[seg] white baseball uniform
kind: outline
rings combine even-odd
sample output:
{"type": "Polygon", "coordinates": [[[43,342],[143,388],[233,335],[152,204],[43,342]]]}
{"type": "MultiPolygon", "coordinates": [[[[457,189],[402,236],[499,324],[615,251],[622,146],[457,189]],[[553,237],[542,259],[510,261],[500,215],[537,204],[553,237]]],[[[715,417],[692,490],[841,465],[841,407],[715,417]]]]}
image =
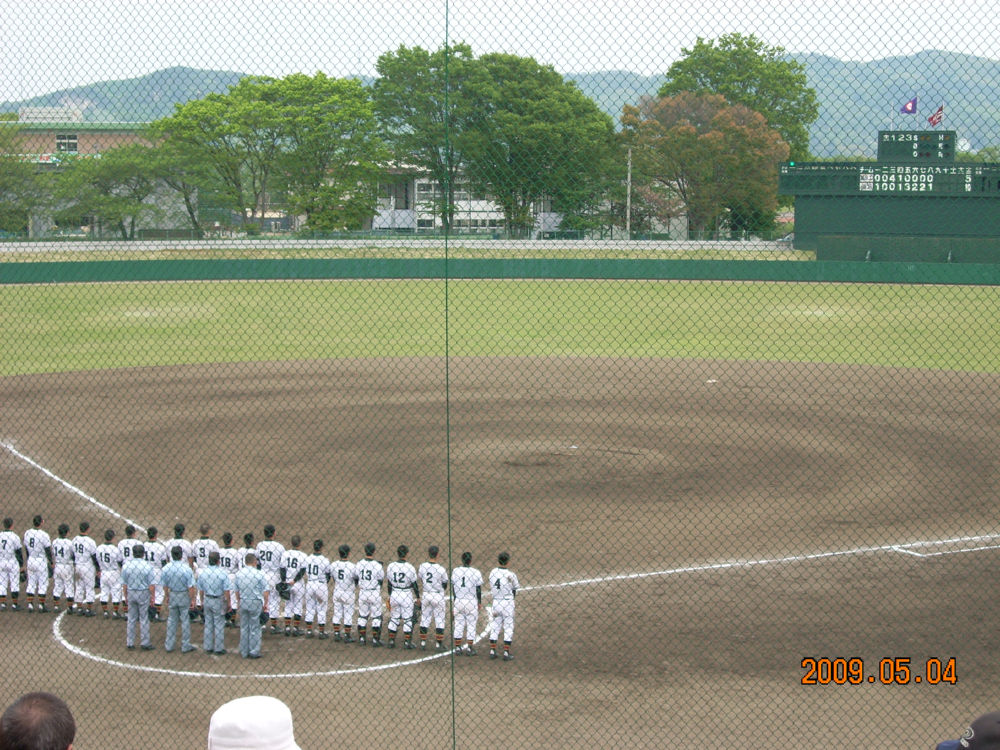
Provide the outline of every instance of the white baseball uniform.
{"type": "MultiPolygon", "coordinates": [[[[420,564],[417,573],[421,588],[421,614],[420,625],[422,638],[432,621],[438,634],[443,634],[446,623],[446,604],[445,593],[448,583],[448,575],[446,569],[441,564],[429,560],[420,564]]],[[[441,643],[440,635],[435,639],[441,643]]]]}
{"type": "Polygon", "coordinates": [[[349,560],[339,559],[331,563],[331,578],[334,582],[333,597],[333,612],[332,621],[334,625],[334,630],[338,632],[338,626],[343,626],[348,633],[353,626],[355,602],[358,579],[355,564],[349,560]]]}
{"type": "Polygon", "coordinates": [[[456,647],[464,637],[470,644],[475,640],[479,614],[481,588],[483,584],[483,578],[481,573],[478,569],[467,566],[459,566],[453,570],[451,578],[452,583],[454,630],[453,635],[456,647]]]}
{"type": "Polygon", "coordinates": [[[63,596],[72,599],[74,594],[74,561],[72,540],[64,537],[59,537],[52,542],[52,553],[54,565],[52,595],[57,600],[63,596]]]}
{"type": "Polygon", "coordinates": [[[385,577],[382,563],[375,559],[365,557],[356,564],[356,571],[358,578],[358,631],[362,634],[370,619],[373,628],[380,628],[383,614],[381,592],[381,585],[385,577]]]}
{"type": "MultiPolygon", "coordinates": [[[[191,555],[194,565],[196,578],[205,569],[209,567],[208,558],[209,554],[214,551],[219,552],[219,546],[216,541],[208,537],[200,537],[191,543],[191,555]]],[[[202,606],[203,600],[203,593],[201,589],[197,587],[196,592],[196,602],[197,606],[202,606]]]]}
{"type": "Polygon", "coordinates": [[[280,597],[277,593],[275,587],[280,580],[279,570],[285,549],[282,544],[272,539],[259,542],[255,550],[260,568],[267,578],[269,594],[268,601],[268,615],[271,620],[276,620],[280,615],[280,597]]]}
{"type": "Polygon", "coordinates": [[[139,540],[133,537],[127,537],[120,540],[118,544],[118,548],[122,556],[123,564],[131,559],[132,559],[132,550],[137,544],[141,544],[139,540]]]}
{"type": "Polygon", "coordinates": [[[326,557],[319,553],[314,553],[305,558],[304,565],[306,571],[305,612],[305,622],[310,625],[314,622],[318,625],[325,626],[327,619],[329,598],[330,562],[326,557]]]}
{"type": "Polygon", "coordinates": [[[285,571],[285,581],[290,587],[290,596],[284,608],[284,616],[287,620],[293,616],[298,619],[302,618],[304,612],[305,594],[306,583],[304,577],[296,583],[295,579],[299,572],[304,569],[307,554],[299,549],[287,549],[282,556],[281,566],[285,571]]]}
{"type": "Polygon", "coordinates": [[[96,570],[94,562],[97,550],[97,546],[94,540],[88,535],[80,534],[73,538],[75,593],[75,600],[78,606],[82,604],[90,605],[95,601],[95,582],[96,570]]]}
{"type": "Polygon", "coordinates": [[[242,564],[243,557],[240,556],[240,551],[230,546],[219,549],[220,559],[220,567],[229,575],[231,587],[230,594],[231,608],[235,610],[239,610],[239,604],[238,593],[235,586],[235,577],[242,564]]]}
{"type": "Polygon", "coordinates": [[[193,560],[193,554],[192,543],[185,539],[175,537],[163,543],[165,551],[165,558],[167,562],[173,561],[172,552],[173,548],[180,546],[182,553],[181,562],[191,564],[193,560]]]}
{"type": "Polygon", "coordinates": [[[164,597],[164,588],[162,584],[162,568],[168,561],[167,553],[165,545],[158,541],[147,541],[144,545],[144,558],[149,562],[153,569],[154,595],[152,603],[157,606],[163,605],[164,597]]]}
{"type": "Polygon", "coordinates": [[[490,629],[490,636],[491,644],[497,640],[502,629],[505,644],[511,644],[514,633],[515,594],[520,585],[515,573],[505,567],[497,567],[491,570],[488,579],[493,593],[492,618],[490,629]]]}
{"type": "Polygon", "coordinates": [[[404,633],[409,635],[412,631],[412,622],[414,607],[414,591],[417,579],[417,572],[412,564],[404,560],[398,560],[388,564],[386,571],[386,577],[389,587],[389,594],[390,618],[388,627],[390,636],[398,630],[401,620],[404,633]]]}
{"type": "Polygon", "coordinates": [[[0,596],[5,596],[9,593],[20,593],[20,582],[19,578],[20,568],[17,558],[17,551],[23,548],[21,540],[15,532],[8,530],[0,532],[0,596]]]}
{"type": "Polygon", "coordinates": [[[51,549],[51,539],[48,533],[39,528],[32,528],[25,531],[23,547],[27,554],[26,567],[27,575],[26,592],[29,596],[36,595],[45,596],[48,588],[48,575],[49,557],[45,552],[51,549]]]}
{"type": "Polygon", "coordinates": [[[100,573],[100,602],[105,603],[111,603],[119,604],[122,600],[122,582],[121,575],[122,555],[117,545],[112,543],[105,543],[98,546],[96,551],[100,573]]]}

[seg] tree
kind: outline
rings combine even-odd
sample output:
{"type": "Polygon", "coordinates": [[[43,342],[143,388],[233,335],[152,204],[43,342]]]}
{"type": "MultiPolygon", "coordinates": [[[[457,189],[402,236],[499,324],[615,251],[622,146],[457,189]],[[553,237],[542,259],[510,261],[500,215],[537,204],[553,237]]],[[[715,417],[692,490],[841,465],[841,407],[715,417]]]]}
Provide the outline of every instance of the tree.
{"type": "Polygon", "coordinates": [[[480,61],[487,75],[482,87],[472,92],[480,117],[469,127],[467,145],[468,174],[473,185],[488,193],[502,208],[508,233],[515,236],[529,233],[534,223],[533,205],[544,200],[550,200],[552,210],[563,215],[564,226],[574,226],[597,204],[604,189],[615,153],[615,137],[612,119],[570,82],[566,82],[551,66],[542,65],[530,58],[498,53],[481,56],[480,61]]]}
{"type": "Polygon", "coordinates": [[[676,96],[644,99],[638,108],[626,106],[623,118],[624,138],[633,147],[635,172],[674,192],[685,206],[690,231],[711,232],[724,225],[735,231],[762,231],[772,226],[777,209],[777,177],[779,164],[788,158],[788,146],[760,115],[744,106],[728,104],[720,95],[702,95],[685,92],[676,96]]]}
{"type": "MultiPolygon", "coordinates": [[[[202,159],[188,150],[175,140],[167,139],[158,143],[150,152],[151,168],[154,174],[170,189],[176,192],[182,199],[189,222],[196,237],[203,238],[205,233],[201,218],[199,200],[209,190],[218,186],[218,181],[211,169],[202,159]]],[[[156,133],[151,131],[149,135],[151,140],[156,140],[156,133]]]]}
{"type": "Polygon", "coordinates": [[[488,82],[485,71],[475,58],[470,46],[460,43],[432,52],[416,47],[400,46],[396,51],[383,54],[377,62],[378,77],[373,87],[377,113],[399,163],[424,169],[437,186],[435,210],[446,230],[450,229],[453,217],[455,184],[465,165],[470,131],[482,115],[470,93],[482,89],[488,82]]]}
{"type": "Polygon", "coordinates": [[[19,233],[27,233],[31,210],[44,201],[45,195],[44,182],[39,176],[35,165],[25,159],[20,131],[16,123],[1,122],[0,127],[0,231],[19,233]]]}
{"type": "Polygon", "coordinates": [[[817,119],[819,112],[815,91],[808,86],[804,66],[787,57],[783,48],[766,46],[754,35],[745,36],[733,32],[715,40],[698,39],[692,49],[682,49],[683,57],[672,64],[667,73],[667,79],[658,92],[659,97],[670,97],[685,92],[720,95],[731,104],[744,106],[763,115],[768,125],[778,131],[789,146],[791,160],[807,159],[809,142],[808,127],[817,119]]]}
{"type": "Polygon", "coordinates": [[[297,73],[270,83],[261,89],[261,97],[281,118],[281,150],[277,165],[282,186],[287,191],[290,210],[305,214],[309,228],[324,230],[358,227],[375,212],[376,194],[381,165],[388,156],[378,131],[371,94],[358,80],[329,78],[321,72],[312,77],[297,73]]]}
{"type": "Polygon", "coordinates": [[[142,219],[159,213],[157,207],[148,200],[156,190],[157,178],[152,167],[151,147],[139,144],[132,144],[104,151],[99,158],[80,156],[67,161],[65,171],[57,177],[56,197],[64,206],[58,213],[63,216],[93,215],[98,224],[112,224],[123,240],[135,239],[136,228],[142,219]]]}

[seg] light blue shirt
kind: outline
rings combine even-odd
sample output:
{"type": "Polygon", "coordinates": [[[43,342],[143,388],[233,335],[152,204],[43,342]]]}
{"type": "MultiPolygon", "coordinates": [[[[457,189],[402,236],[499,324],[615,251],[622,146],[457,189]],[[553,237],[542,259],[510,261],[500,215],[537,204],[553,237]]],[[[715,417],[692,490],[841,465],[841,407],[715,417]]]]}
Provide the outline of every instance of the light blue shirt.
{"type": "Polygon", "coordinates": [[[197,586],[206,596],[217,597],[221,597],[224,592],[231,590],[231,586],[228,574],[220,567],[216,565],[202,569],[199,573],[197,580],[197,586]]]}
{"type": "Polygon", "coordinates": [[[266,575],[260,570],[256,568],[244,567],[237,572],[235,579],[235,588],[239,595],[241,605],[255,603],[263,604],[263,593],[268,587],[268,581],[266,575]]]}
{"type": "Polygon", "coordinates": [[[137,592],[148,589],[154,582],[154,571],[152,565],[144,559],[139,559],[131,558],[122,568],[122,582],[127,588],[129,592],[137,592]]]}
{"type": "Polygon", "coordinates": [[[182,594],[195,585],[194,575],[189,565],[181,561],[172,561],[162,568],[161,579],[163,585],[173,593],[178,594],[182,594]]]}

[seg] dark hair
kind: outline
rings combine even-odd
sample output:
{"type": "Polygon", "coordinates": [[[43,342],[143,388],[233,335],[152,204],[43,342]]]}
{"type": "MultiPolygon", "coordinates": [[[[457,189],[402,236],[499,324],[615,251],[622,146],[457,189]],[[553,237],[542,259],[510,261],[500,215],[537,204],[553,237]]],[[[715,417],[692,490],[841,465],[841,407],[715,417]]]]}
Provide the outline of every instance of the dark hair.
{"type": "Polygon", "coordinates": [[[37,528],[41,526],[43,519],[41,515],[35,515],[32,522],[34,527],[37,528]]]}
{"type": "Polygon", "coordinates": [[[399,558],[405,558],[409,552],[408,548],[405,544],[401,545],[397,548],[397,554],[399,558]]]}
{"type": "Polygon", "coordinates": [[[140,543],[133,546],[132,551],[132,560],[145,558],[145,547],[140,543]]]}
{"type": "Polygon", "coordinates": [[[185,531],[185,525],[182,523],[175,524],[173,529],[176,537],[179,537],[183,535],[185,531]]]}
{"type": "Polygon", "coordinates": [[[243,535],[243,541],[246,546],[251,546],[254,540],[254,535],[251,531],[243,535]]]}
{"type": "Polygon", "coordinates": [[[220,553],[214,550],[209,552],[208,557],[208,561],[209,565],[218,565],[220,561],[220,553]]]}
{"type": "Polygon", "coordinates": [[[131,537],[135,534],[136,530],[135,526],[131,524],[127,524],[124,531],[127,537],[131,537]]]}
{"type": "Polygon", "coordinates": [[[115,534],[113,529],[107,528],[104,533],[104,537],[107,542],[114,538],[115,534]]]}
{"type": "Polygon", "coordinates": [[[436,558],[439,553],[439,548],[435,545],[431,545],[428,549],[428,556],[432,558],[436,558]]]}
{"type": "Polygon", "coordinates": [[[498,561],[500,565],[505,565],[509,562],[510,558],[509,552],[503,551],[498,556],[498,561]]]}
{"type": "Polygon", "coordinates": [[[62,522],[58,527],[57,531],[61,536],[65,536],[69,532],[70,528],[68,524],[62,522]]]}
{"type": "Polygon", "coordinates": [[[252,565],[257,562],[256,554],[252,552],[248,552],[244,557],[244,561],[246,565],[252,565]]]}
{"type": "Polygon", "coordinates": [[[230,532],[224,532],[221,537],[224,544],[227,545],[231,545],[233,538],[233,534],[230,532]]]}
{"type": "Polygon", "coordinates": [[[318,552],[323,548],[324,544],[323,539],[316,539],[313,543],[313,551],[318,552]]]}
{"type": "Polygon", "coordinates": [[[351,550],[350,546],[346,544],[343,544],[338,548],[338,552],[341,558],[347,558],[351,550]]]}
{"type": "Polygon", "coordinates": [[[158,529],[154,526],[150,526],[147,530],[147,536],[149,540],[154,539],[158,533],[158,529]]]}
{"type": "Polygon", "coordinates": [[[464,551],[461,556],[462,563],[467,566],[471,564],[472,560],[472,554],[468,551],[464,551]]]}
{"type": "Polygon", "coordinates": [[[376,547],[373,542],[367,542],[364,547],[365,554],[370,556],[370,555],[374,554],[376,547]]]}
{"type": "Polygon", "coordinates": [[[177,561],[181,560],[183,555],[183,551],[180,546],[174,546],[171,550],[171,555],[172,559],[177,561]]]}
{"type": "Polygon", "coordinates": [[[4,748],[24,750],[66,750],[72,743],[75,737],[76,726],[73,716],[65,702],[51,693],[36,692],[24,695],[7,708],[0,719],[0,739],[4,748]]]}
{"type": "Polygon", "coordinates": [[[207,523],[202,523],[199,530],[201,535],[206,536],[211,530],[211,525],[207,523]]]}
{"type": "Polygon", "coordinates": [[[291,537],[290,542],[293,548],[298,548],[301,544],[301,536],[296,534],[291,537]]]}
{"type": "Polygon", "coordinates": [[[263,529],[265,537],[269,539],[274,536],[275,532],[275,526],[272,524],[266,524],[263,529]]]}
{"type": "Polygon", "coordinates": [[[13,525],[13,519],[9,517],[7,517],[3,519],[3,525],[5,529],[11,529],[13,525]]]}
{"type": "Polygon", "coordinates": [[[81,533],[86,532],[90,529],[90,524],[86,521],[82,521],[79,525],[79,529],[81,533]]]}

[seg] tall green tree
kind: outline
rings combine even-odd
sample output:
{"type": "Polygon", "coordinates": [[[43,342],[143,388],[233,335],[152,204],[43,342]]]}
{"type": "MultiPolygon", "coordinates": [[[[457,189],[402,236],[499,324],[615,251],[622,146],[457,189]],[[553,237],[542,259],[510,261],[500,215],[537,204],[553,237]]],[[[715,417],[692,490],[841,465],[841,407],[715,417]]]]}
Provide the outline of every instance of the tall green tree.
{"type": "Polygon", "coordinates": [[[774,128],[790,146],[790,159],[801,160],[807,158],[809,151],[808,127],[817,119],[819,112],[815,91],[808,86],[804,66],[788,57],[783,48],[766,46],[757,36],[731,33],[714,40],[698,38],[693,48],[681,50],[683,56],[670,66],[666,80],[658,92],[659,97],[671,97],[684,92],[721,95],[728,103],[742,105],[762,115],[770,127],[774,128]]]}
{"type": "Polygon", "coordinates": [[[104,151],[99,158],[80,156],[65,161],[65,170],[57,178],[55,196],[62,207],[58,214],[62,216],[92,215],[100,226],[110,226],[124,240],[135,239],[136,229],[142,220],[156,217],[161,211],[150,199],[156,191],[157,178],[152,166],[153,161],[151,147],[139,144],[133,144],[104,151]]]}
{"type": "Polygon", "coordinates": [[[424,169],[437,187],[435,211],[446,229],[450,228],[453,220],[455,184],[467,163],[470,131],[482,115],[472,94],[488,84],[486,73],[468,45],[460,43],[433,52],[417,47],[400,46],[397,50],[383,54],[377,62],[378,77],[373,87],[377,113],[398,164],[424,169]]]}
{"type": "Polygon", "coordinates": [[[566,81],[550,66],[540,64],[532,58],[496,53],[479,58],[488,77],[482,86],[471,92],[481,116],[469,127],[466,151],[469,177],[472,183],[490,195],[502,208],[508,233],[517,237],[529,233],[534,223],[534,205],[551,200],[551,210],[564,216],[564,226],[575,226],[599,201],[616,154],[613,120],[573,84],[566,81]]]}
{"type": "Polygon", "coordinates": [[[643,178],[674,193],[684,203],[690,231],[713,232],[723,225],[733,231],[762,231],[772,227],[777,209],[777,177],[779,164],[788,158],[789,147],[759,114],[741,105],[731,105],[720,95],[703,95],[685,92],[673,97],[647,98],[637,107],[626,107],[622,118],[624,139],[633,149],[635,169],[643,178]]]}
{"type": "Polygon", "coordinates": [[[46,194],[44,181],[38,173],[36,166],[26,159],[23,154],[23,141],[19,127],[13,122],[0,122],[0,231],[18,233],[27,233],[32,210],[43,202],[46,194]]]}
{"type": "Polygon", "coordinates": [[[321,72],[311,76],[294,74],[268,84],[261,89],[262,98],[281,118],[281,147],[278,162],[278,175],[292,211],[304,214],[310,228],[324,230],[358,227],[375,213],[378,179],[388,155],[379,132],[370,91],[359,80],[331,78],[321,72]]]}
{"type": "MultiPolygon", "coordinates": [[[[150,165],[153,172],[160,181],[181,198],[194,235],[199,238],[204,237],[205,231],[201,216],[201,201],[206,193],[218,189],[218,178],[205,161],[175,140],[166,139],[158,142],[150,152],[150,165]]],[[[156,141],[156,132],[149,132],[150,140],[156,141]]]]}

